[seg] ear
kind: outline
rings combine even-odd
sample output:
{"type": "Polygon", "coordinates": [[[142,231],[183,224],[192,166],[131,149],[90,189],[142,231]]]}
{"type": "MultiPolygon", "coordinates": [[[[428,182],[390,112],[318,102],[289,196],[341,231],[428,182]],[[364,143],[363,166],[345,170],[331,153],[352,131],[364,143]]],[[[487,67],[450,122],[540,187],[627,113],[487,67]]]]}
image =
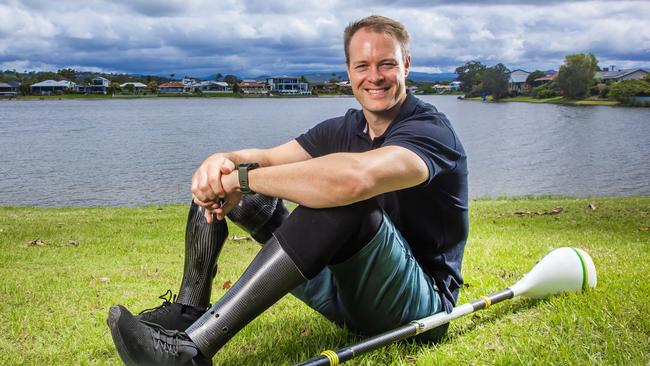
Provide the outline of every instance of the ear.
{"type": "Polygon", "coordinates": [[[350,67],[348,63],[346,63],[345,66],[345,67],[348,77],[349,82],[351,80],[350,73],[350,67]]]}
{"type": "Polygon", "coordinates": [[[408,54],[405,60],[404,65],[405,79],[408,75],[410,70],[411,60],[411,56],[409,55],[408,54]]]}

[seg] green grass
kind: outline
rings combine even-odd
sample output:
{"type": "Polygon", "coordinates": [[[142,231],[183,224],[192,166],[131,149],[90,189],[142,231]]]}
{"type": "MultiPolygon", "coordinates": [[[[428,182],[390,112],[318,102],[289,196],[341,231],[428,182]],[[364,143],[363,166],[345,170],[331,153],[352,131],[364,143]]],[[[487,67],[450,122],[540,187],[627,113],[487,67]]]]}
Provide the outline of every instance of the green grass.
{"type": "MultiPolygon", "coordinates": [[[[455,364],[478,365],[649,365],[650,354],[650,197],[577,199],[545,197],[537,198],[477,200],[471,202],[471,230],[463,266],[466,285],[461,294],[461,303],[504,288],[516,281],[550,250],[562,246],[582,247],[592,255],[598,271],[598,288],[584,293],[566,294],[539,301],[517,298],[454,321],[446,338],[437,345],[399,343],[360,357],[351,364],[368,365],[440,365],[455,364]],[[561,206],[565,211],[556,215],[513,215],[518,211],[542,212],[561,206]],[[596,205],[595,211],[588,207],[591,202],[596,205]]],[[[178,204],[158,207],[124,208],[0,208],[0,365],[120,365],[105,322],[109,306],[119,302],[136,311],[158,305],[157,296],[169,288],[176,292],[182,274],[184,228],[187,208],[178,204]],[[43,245],[29,244],[37,239],[44,241],[43,245]]],[[[244,329],[216,355],[215,365],[289,364],[360,339],[336,327],[291,296],[287,296],[244,329]]],[[[236,281],[259,248],[253,242],[228,240],[222,253],[213,291],[213,300],[224,294],[224,281],[236,281]]],[[[232,227],[230,235],[244,235],[232,227]]]]}

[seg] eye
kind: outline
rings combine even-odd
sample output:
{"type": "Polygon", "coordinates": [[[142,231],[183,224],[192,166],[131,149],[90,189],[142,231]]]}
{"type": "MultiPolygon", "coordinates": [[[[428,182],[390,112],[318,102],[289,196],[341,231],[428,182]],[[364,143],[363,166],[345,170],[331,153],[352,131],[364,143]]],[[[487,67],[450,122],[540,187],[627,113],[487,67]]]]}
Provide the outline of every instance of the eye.
{"type": "Polygon", "coordinates": [[[368,65],[366,64],[359,64],[354,67],[355,70],[360,71],[364,70],[368,68],[368,65]]]}

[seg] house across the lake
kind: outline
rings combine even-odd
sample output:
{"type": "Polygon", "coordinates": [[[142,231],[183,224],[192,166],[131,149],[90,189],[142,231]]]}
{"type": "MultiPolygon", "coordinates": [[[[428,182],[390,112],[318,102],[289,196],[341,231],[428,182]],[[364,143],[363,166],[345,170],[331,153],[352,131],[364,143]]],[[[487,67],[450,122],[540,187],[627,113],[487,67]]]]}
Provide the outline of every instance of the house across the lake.
{"type": "Polygon", "coordinates": [[[610,80],[616,82],[624,80],[640,80],[644,78],[648,71],[639,68],[639,69],[614,70],[608,69],[601,71],[596,72],[595,78],[604,81],[610,80]]]}
{"type": "Polygon", "coordinates": [[[311,94],[308,83],[299,81],[301,79],[297,77],[285,76],[277,76],[273,77],[267,78],[267,83],[269,86],[271,92],[279,94],[311,94]]]}
{"type": "Polygon", "coordinates": [[[179,82],[169,82],[161,84],[158,87],[158,92],[161,94],[178,94],[183,93],[185,87],[183,83],[179,82]]]}
{"type": "Polygon", "coordinates": [[[0,96],[15,96],[18,94],[20,87],[20,83],[16,82],[0,82],[0,96]]]}
{"type": "Polygon", "coordinates": [[[90,91],[91,93],[106,94],[110,86],[110,80],[107,79],[100,76],[98,76],[93,79],[92,78],[90,91]]]}
{"type": "Polygon", "coordinates": [[[521,69],[517,69],[510,72],[509,77],[508,84],[508,88],[509,92],[514,92],[520,95],[524,91],[530,87],[526,83],[529,74],[531,73],[521,69]]]}
{"type": "Polygon", "coordinates": [[[64,80],[57,81],[53,80],[46,80],[41,82],[34,84],[30,86],[30,91],[33,93],[39,93],[42,95],[49,95],[53,93],[62,94],[67,91],[76,91],[76,83],[70,81],[64,80]]]}

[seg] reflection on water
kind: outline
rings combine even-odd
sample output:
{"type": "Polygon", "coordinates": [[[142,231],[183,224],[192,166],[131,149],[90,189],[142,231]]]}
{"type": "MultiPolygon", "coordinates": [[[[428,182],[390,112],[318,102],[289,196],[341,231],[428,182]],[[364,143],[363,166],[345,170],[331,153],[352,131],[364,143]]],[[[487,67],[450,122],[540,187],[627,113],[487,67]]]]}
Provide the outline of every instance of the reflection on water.
{"type": "MultiPolygon", "coordinates": [[[[160,99],[126,100],[0,101],[0,205],[77,206],[122,206],[189,201],[189,178],[201,160],[211,152],[249,147],[269,147],[292,139],[319,121],[342,114],[349,108],[357,108],[354,98],[262,99],[160,99]]],[[[470,193],[472,197],[552,194],[557,195],[649,195],[650,110],[593,106],[583,107],[520,103],[489,103],[460,101],[453,97],[421,96],[450,117],[469,155],[470,173],[470,193]]]]}

